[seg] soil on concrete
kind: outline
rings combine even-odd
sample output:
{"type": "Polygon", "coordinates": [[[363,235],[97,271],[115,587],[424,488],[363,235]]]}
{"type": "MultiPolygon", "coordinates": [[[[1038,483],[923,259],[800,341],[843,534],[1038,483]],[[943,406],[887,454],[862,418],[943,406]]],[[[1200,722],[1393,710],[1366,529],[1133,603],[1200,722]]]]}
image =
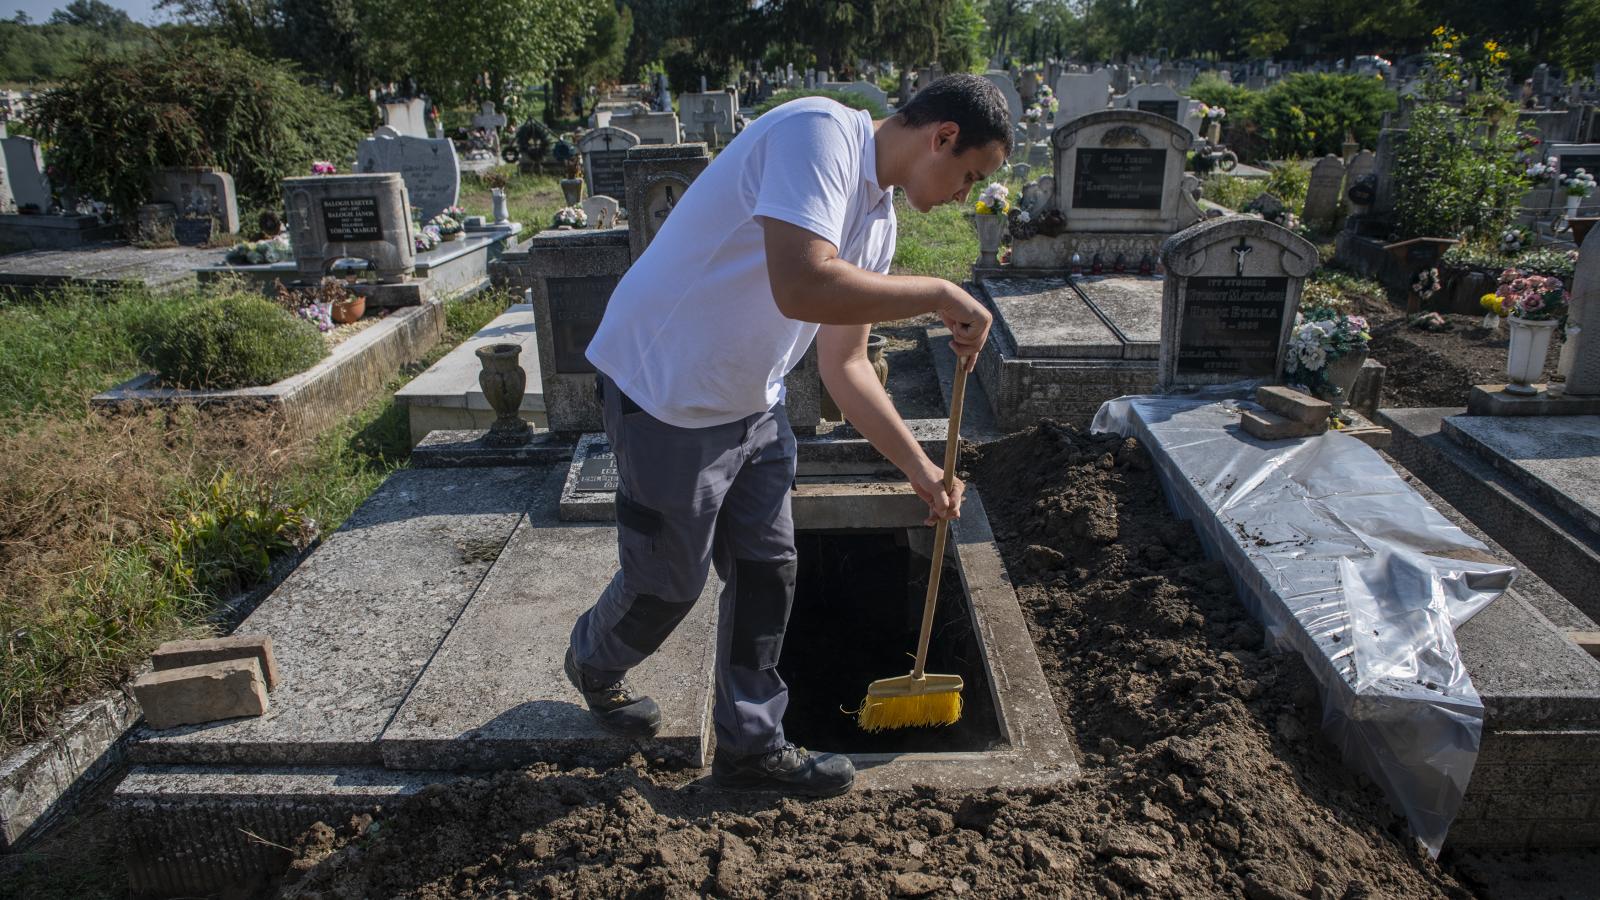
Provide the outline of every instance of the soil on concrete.
{"type": "Polygon", "coordinates": [[[699,775],[640,758],[604,771],[546,766],[431,789],[371,819],[317,826],[300,839],[285,892],[298,897],[578,896],[583,897],[1190,896],[1347,898],[1468,896],[1472,889],[1418,851],[1375,787],[1346,770],[1318,730],[1317,692],[1299,657],[1263,653],[1261,629],[1241,611],[1223,570],[1205,558],[1190,527],[1171,518],[1145,452],[1133,440],[1089,438],[1071,427],[1045,423],[977,451],[967,472],[982,491],[1063,719],[1074,733],[1084,771],[1076,783],[1043,789],[954,792],[926,789],[859,794],[818,802],[722,794],[693,782],[699,775]]]}
{"type": "MultiPolygon", "coordinates": [[[[1365,311],[1371,328],[1370,356],[1387,366],[1380,407],[1465,407],[1472,387],[1479,384],[1505,384],[1510,327],[1503,321],[1498,329],[1484,328],[1481,315],[1441,314],[1443,328],[1424,328],[1410,324],[1410,318],[1385,301],[1373,301],[1365,311]]],[[[1562,338],[1558,334],[1552,339],[1545,367],[1545,381],[1556,372],[1562,338]]]]}

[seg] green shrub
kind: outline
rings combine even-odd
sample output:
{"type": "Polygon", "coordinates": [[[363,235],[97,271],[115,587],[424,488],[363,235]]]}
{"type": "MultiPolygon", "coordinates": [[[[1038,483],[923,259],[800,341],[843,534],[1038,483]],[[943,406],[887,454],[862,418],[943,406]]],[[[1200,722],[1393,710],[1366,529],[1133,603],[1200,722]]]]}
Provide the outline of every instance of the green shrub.
{"type": "Polygon", "coordinates": [[[1306,158],[1340,153],[1348,129],[1362,146],[1374,147],[1383,113],[1394,109],[1398,102],[1381,80],[1362,76],[1319,73],[1295,73],[1264,92],[1249,110],[1254,132],[1272,158],[1299,157],[1306,158]]]}
{"type": "Polygon", "coordinates": [[[1243,209],[1245,204],[1261,192],[1261,187],[1257,181],[1241,177],[1217,174],[1213,174],[1205,177],[1202,183],[1202,198],[1237,212],[1243,209]]]}
{"type": "Polygon", "coordinates": [[[1224,122],[1225,128],[1228,123],[1253,119],[1262,93],[1224,81],[1218,76],[1209,72],[1196,78],[1187,91],[1188,96],[1209,106],[1223,106],[1228,114],[1224,122]]]}
{"type": "Polygon", "coordinates": [[[817,96],[830,98],[850,108],[867,111],[874,120],[888,117],[888,111],[882,106],[856,93],[816,89],[809,90],[801,89],[777,91],[768,100],[758,106],[755,111],[758,116],[784,103],[800,98],[817,96]]]}
{"type": "Polygon", "coordinates": [[[1299,210],[1303,208],[1309,184],[1309,169],[1298,160],[1291,160],[1272,168],[1268,177],[1261,186],[1260,191],[1271,193],[1284,202],[1285,206],[1291,210],[1299,210]]]}
{"type": "Polygon", "coordinates": [[[1513,265],[1530,273],[1556,277],[1570,282],[1574,276],[1576,264],[1575,251],[1567,251],[1548,247],[1525,250],[1516,256],[1513,265]]]}
{"type": "Polygon", "coordinates": [[[163,307],[141,323],[135,340],[141,360],[156,370],[165,385],[194,389],[226,389],[267,385],[308,368],[327,355],[327,348],[315,325],[294,315],[263,297],[239,289],[194,304],[163,307]]]}
{"type": "Polygon", "coordinates": [[[159,167],[214,166],[231,173],[243,208],[278,208],[282,178],[308,173],[312,159],[343,159],[356,147],[365,115],[357,106],[300,83],[298,70],[286,62],[262,60],[245,51],[206,39],[163,41],[123,57],[92,49],[79,63],[76,72],[32,103],[30,118],[47,147],[49,165],[79,194],[109,200],[126,219],[148,196],[149,175],[159,167]]]}

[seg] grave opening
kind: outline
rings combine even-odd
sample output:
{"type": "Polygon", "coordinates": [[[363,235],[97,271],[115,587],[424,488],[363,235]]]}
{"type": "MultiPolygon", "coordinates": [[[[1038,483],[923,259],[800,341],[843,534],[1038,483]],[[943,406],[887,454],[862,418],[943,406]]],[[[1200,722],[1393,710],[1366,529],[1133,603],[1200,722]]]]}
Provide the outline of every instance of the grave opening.
{"type": "Polygon", "coordinates": [[[796,594],[779,669],[791,692],[784,723],[787,739],[810,748],[849,753],[928,753],[987,751],[1007,746],[994,704],[982,646],[956,559],[946,555],[926,671],[959,675],[964,679],[962,718],[945,727],[900,729],[872,734],[858,728],[855,716],[841,711],[857,709],[873,679],[907,675],[912,665],[926,592],[932,529],[917,529],[929,536],[919,541],[908,529],[854,529],[846,531],[801,531],[796,537],[798,560],[796,594]]]}

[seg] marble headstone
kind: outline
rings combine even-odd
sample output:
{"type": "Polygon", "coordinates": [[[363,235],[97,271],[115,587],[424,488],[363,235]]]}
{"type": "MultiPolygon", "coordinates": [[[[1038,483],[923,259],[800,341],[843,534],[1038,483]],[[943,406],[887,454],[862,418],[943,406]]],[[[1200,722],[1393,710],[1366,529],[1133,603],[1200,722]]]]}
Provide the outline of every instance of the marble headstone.
{"type": "Polygon", "coordinates": [[[1057,122],[1064,123],[1086,113],[1107,109],[1110,93],[1110,70],[1102,69],[1093,73],[1061,75],[1057,80],[1055,90],[1060,107],[1057,122]]]}
{"type": "Polygon", "coordinates": [[[1345,177],[1345,165],[1341,158],[1330,154],[1317,161],[1311,171],[1302,218],[1310,226],[1325,230],[1331,229],[1337,216],[1340,189],[1345,177]]]}
{"type": "Polygon", "coordinates": [[[444,209],[458,204],[460,189],[460,164],[451,140],[413,137],[393,133],[386,127],[379,127],[372,137],[361,141],[357,155],[359,173],[395,172],[403,178],[412,205],[419,209],[421,221],[425,223],[444,209]]]}
{"type": "Polygon", "coordinates": [[[603,195],[620,199],[625,195],[623,165],[628,149],[641,143],[638,136],[620,128],[606,127],[591,130],[578,139],[577,146],[583,157],[584,171],[588,193],[592,196],[603,195]]]}
{"type": "Polygon", "coordinates": [[[1175,232],[1199,218],[1199,211],[1181,187],[1187,152],[1192,142],[1192,132],[1171,119],[1151,112],[1112,109],[1083,115],[1056,129],[1052,137],[1055,151],[1053,207],[1062,211],[1074,230],[1175,232]]]}
{"type": "Polygon", "coordinates": [[[704,142],[712,146],[720,146],[732,138],[734,133],[736,110],[733,96],[725,92],[683,93],[679,98],[679,118],[687,134],[691,139],[704,142]]]}
{"type": "Polygon", "coordinates": [[[1160,254],[1166,272],[1163,287],[1159,383],[1163,389],[1181,385],[1221,384],[1251,377],[1279,383],[1285,347],[1293,327],[1305,279],[1318,264],[1316,246],[1281,226],[1253,217],[1232,216],[1204,221],[1166,239],[1160,254]]]}
{"type": "Polygon", "coordinates": [[[382,104],[384,124],[400,135],[422,138],[428,138],[426,110],[426,103],[420,99],[408,100],[382,104]]]}
{"type": "Polygon", "coordinates": [[[632,258],[637,259],[646,249],[690,185],[711,161],[707,148],[703,143],[687,143],[664,146],[641,145],[630,149],[624,163],[626,186],[625,208],[628,212],[629,236],[632,258]]]}
{"type": "Polygon", "coordinates": [[[1010,75],[1005,72],[990,72],[982,76],[996,86],[1005,97],[1009,110],[1012,123],[1020,122],[1024,112],[1024,105],[1010,75]]]}
{"type": "Polygon", "coordinates": [[[44,173],[44,166],[38,142],[28,137],[7,137],[0,141],[5,156],[5,167],[13,200],[18,207],[32,205],[41,213],[49,211],[51,204],[51,187],[44,173]]]}
{"type": "Polygon", "coordinates": [[[888,94],[877,85],[867,81],[857,81],[853,82],[830,82],[820,85],[823,89],[845,93],[855,94],[876,103],[885,110],[889,108],[888,94]]]}
{"type": "Polygon", "coordinates": [[[239,232],[240,220],[234,183],[230,175],[210,167],[166,168],[157,170],[151,177],[152,202],[173,203],[180,218],[210,218],[222,232],[231,234],[239,232]]]}
{"type": "Polygon", "coordinates": [[[298,272],[302,281],[317,281],[337,259],[346,258],[366,259],[382,283],[398,283],[413,271],[414,249],[406,186],[399,172],[365,174],[297,177],[283,180],[284,201],[298,272]]]}
{"type": "Polygon", "coordinates": [[[638,136],[641,144],[677,144],[681,138],[679,116],[669,111],[625,114],[614,112],[610,119],[610,127],[618,128],[632,133],[638,136]]]}

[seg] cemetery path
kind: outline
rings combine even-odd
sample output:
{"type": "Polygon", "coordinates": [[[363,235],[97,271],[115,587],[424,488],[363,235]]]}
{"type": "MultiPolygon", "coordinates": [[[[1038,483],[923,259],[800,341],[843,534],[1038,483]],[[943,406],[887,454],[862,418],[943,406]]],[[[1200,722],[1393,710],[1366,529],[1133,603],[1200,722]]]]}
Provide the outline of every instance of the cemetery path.
{"type": "Polygon", "coordinates": [[[1171,517],[1146,453],[1133,440],[1094,437],[1045,421],[1024,433],[977,448],[964,473],[981,488],[1056,701],[1075,734],[1083,776],[1075,784],[1028,790],[872,792],[812,803],[717,793],[693,783],[698,774],[639,757],[604,771],[541,766],[428,790],[372,820],[317,826],[301,838],[286,890],[291,896],[663,896],[790,897],[1154,895],[1340,898],[1466,896],[1473,890],[1418,852],[1376,788],[1345,768],[1318,730],[1315,684],[1297,655],[1261,653],[1262,631],[1239,607],[1222,567],[1207,561],[1191,528],[1171,517]]]}

